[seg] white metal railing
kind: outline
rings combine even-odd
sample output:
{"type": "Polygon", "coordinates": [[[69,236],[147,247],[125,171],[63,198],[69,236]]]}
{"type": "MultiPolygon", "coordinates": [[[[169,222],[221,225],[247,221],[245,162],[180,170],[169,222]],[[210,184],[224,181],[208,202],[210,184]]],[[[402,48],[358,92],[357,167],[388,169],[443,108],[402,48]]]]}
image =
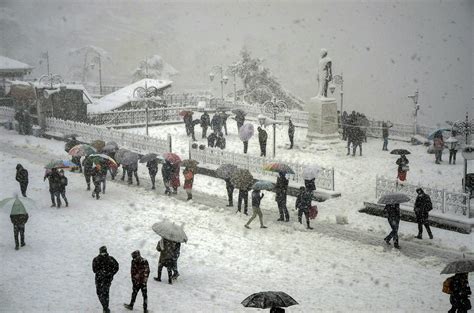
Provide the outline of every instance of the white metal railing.
{"type": "Polygon", "coordinates": [[[111,141],[115,141],[119,146],[142,154],[151,153],[158,153],[158,154],[171,151],[171,136],[168,135],[167,140],[141,135],[115,130],[108,129],[104,127],[78,122],[53,118],[46,118],[46,127],[48,131],[58,133],[65,135],[70,134],[75,134],[84,141],[102,140],[106,142],[111,141]]]}
{"type": "Polygon", "coordinates": [[[12,121],[14,118],[15,114],[15,110],[14,108],[6,107],[0,107],[0,119],[3,120],[12,121]]]}
{"type": "MultiPolygon", "coordinates": [[[[215,165],[232,164],[244,169],[248,169],[250,172],[262,175],[271,176],[277,176],[277,173],[268,172],[263,169],[264,164],[280,161],[274,159],[238,153],[228,151],[215,148],[211,148],[207,147],[203,149],[194,148],[190,147],[189,152],[191,158],[202,163],[215,165]]],[[[295,175],[290,175],[290,180],[304,185],[303,170],[306,167],[318,167],[320,170],[315,182],[317,187],[328,190],[335,190],[334,177],[334,168],[323,168],[313,164],[305,163],[285,162],[280,163],[285,163],[295,171],[295,175]]]]}
{"type": "Polygon", "coordinates": [[[380,198],[383,194],[394,192],[399,192],[408,195],[411,199],[409,203],[413,205],[416,199],[416,189],[421,187],[424,191],[424,192],[430,196],[433,204],[433,209],[442,213],[451,213],[468,218],[474,217],[474,212],[471,211],[469,194],[455,191],[449,191],[445,189],[440,189],[425,186],[403,183],[403,185],[399,184],[393,179],[377,176],[376,181],[376,199],[380,198]]]}

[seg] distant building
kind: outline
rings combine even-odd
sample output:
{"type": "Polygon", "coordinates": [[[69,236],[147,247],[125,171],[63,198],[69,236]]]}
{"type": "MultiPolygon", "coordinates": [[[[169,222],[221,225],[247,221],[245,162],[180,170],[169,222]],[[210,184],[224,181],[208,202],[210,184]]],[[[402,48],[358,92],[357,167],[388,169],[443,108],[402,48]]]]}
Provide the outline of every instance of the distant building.
{"type": "Polygon", "coordinates": [[[5,96],[7,87],[7,80],[23,80],[26,75],[30,74],[33,69],[33,67],[27,64],[4,56],[0,56],[0,97],[5,96]]]}

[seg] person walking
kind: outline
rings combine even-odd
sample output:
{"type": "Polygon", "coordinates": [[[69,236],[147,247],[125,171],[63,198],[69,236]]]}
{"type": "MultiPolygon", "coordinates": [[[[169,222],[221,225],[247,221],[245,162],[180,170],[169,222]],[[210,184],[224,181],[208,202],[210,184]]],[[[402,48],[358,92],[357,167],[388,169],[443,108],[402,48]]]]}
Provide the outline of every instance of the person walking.
{"type": "Polygon", "coordinates": [[[384,151],[388,151],[388,142],[389,132],[389,128],[393,127],[393,125],[392,123],[383,121],[382,124],[382,130],[383,146],[382,150],[384,151]]]}
{"type": "Polygon", "coordinates": [[[24,135],[23,131],[24,129],[24,116],[23,109],[21,108],[15,113],[14,118],[18,123],[18,131],[20,135],[24,135]]]}
{"type": "Polygon", "coordinates": [[[457,273],[451,277],[451,288],[452,292],[450,296],[450,302],[452,306],[448,313],[465,313],[470,310],[472,306],[469,298],[472,293],[469,284],[468,277],[468,273],[457,273]]]}
{"type": "Polygon", "coordinates": [[[128,179],[128,183],[129,185],[133,184],[133,176],[135,177],[137,186],[141,185],[140,184],[139,182],[138,171],[138,162],[133,162],[135,163],[128,164],[127,169],[128,179]]]}
{"type": "Polygon", "coordinates": [[[170,183],[173,190],[172,192],[173,194],[177,194],[178,187],[180,186],[180,165],[178,164],[173,164],[172,167],[171,179],[170,183]]]}
{"type": "Polygon", "coordinates": [[[88,192],[90,189],[91,178],[94,170],[93,165],[93,161],[89,157],[85,157],[82,163],[84,176],[86,181],[87,187],[88,192]]]}
{"type": "Polygon", "coordinates": [[[258,215],[260,223],[260,228],[268,228],[264,225],[263,220],[263,215],[260,208],[260,203],[264,196],[264,193],[260,194],[260,190],[256,189],[252,191],[252,207],[253,213],[248,222],[243,226],[250,230],[250,224],[258,215]]]}
{"type": "Polygon", "coordinates": [[[428,219],[429,217],[429,213],[432,209],[432,202],[430,196],[426,194],[422,188],[416,189],[417,197],[414,206],[414,210],[418,226],[418,234],[415,238],[422,239],[423,225],[424,225],[428,234],[430,239],[434,239],[429,225],[428,219]]]}
{"type": "Polygon", "coordinates": [[[352,156],[355,156],[357,148],[359,146],[360,156],[362,156],[362,143],[364,139],[364,134],[363,129],[359,126],[360,127],[355,127],[352,132],[352,145],[353,149],[352,156]]]}
{"type": "Polygon", "coordinates": [[[109,306],[109,292],[114,275],[118,272],[119,268],[119,264],[113,257],[108,254],[106,246],[102,246],[99,250],[99,255],[94,258],[92,264],[92,269],[95,276],[96,292],[100,302],[103,308],[103,313],[110,313],[109,306]]]}
{"type": "Polygon", "coordinates": [[[397,202],[397,204],[387,204],[384,209],[387,213],[388,222],[392,230],[391,231],[388,236],[384,238],[384,242],[385,241],[387,245],[390,245],[390,241],[393,237],[394,245],[395,249],[400,249],[398,238],[398,233],[400,218],[400,206],[397,202]]]}
{"type": "Polygon", "coordinates": [[[397,159],[396,164],[398,165],[397,174],[398,182],[399,180],[401,184],[402,183],[406,180],[406,176],[409,169],[408,164],[409,164],[409,160],[407,159],[406,155],[403,154],[397,159]]]}
{"type": "Polygon", "coordinates": [[[184,180],[184,184],[183,188],[184,188],[187,194],[187,201],[192,200],[192,191],[194,176],[194,172],[193,168],[189,167],[185,167],[185,168],[183,171],[184,180]]]}
{"type": "Polygon", "coordinates": [[[185,123],[185,128],[187,136],[190,136],[191,134],[190,128],[192,124],[192,114],[190,113],[186,113],[183,117],[184,125],[185,123]]]}
{"type": "Polygon", "coordinates": [[[55,207],[60,208],[61,204],[60,193],[61,186],[60,177],[58,172],[56,168],[52,168],[50,172],[47,173],[44,177],[44,182],[47,178],[49,182],[49,190],[51,198],[52,203],[51,207],[55,207]]]}
{"type": "Polygon", "coordinates": [[[221,132],[222,128],[222,120],[221,116],[217,111],[212,118],[211,122],[211,126],[214,132],[215,133],[217,134],[221,132]]]}
{"type": "Polygon", "coordinates": [[[200,118],[202,131],[202,139],[204,139],[208,136],[206,136],[208,127],[210,126],[210,117],[208,113],[206,112],[204,112],[201,116],[200,118]]]}
{"type": "Polygon", "coordinates": [[[94,189],[92,195],[92,197],[97,199],[98,200],[100,199],[101,185],[103,179],[102,176],[101,172],[101,168],[100,164],[96,164],[92,171],[92,180],[94,185],[94,189]]]}
{"type": "Polygon", "coordinates": [[[237,212],[241,212],[242,201],[244,204],[244,214],[247,215],[248,215],[248,200],[249,190],[247,189],[239,189],[238,198],[238,208],[237,212]]]}
{"type": "Polygon", "coordinates": [[[440,132],[436,133],[434,137],[433,145],[435,153],[435,162],[436,164],[440,164],[444,147],[444,142],[441,130],[440,132]]]}
{"type": "Polygon", "coordinates": [[[310,226],[309,211],[311,206],[312,198],[312,192],[306,188],[302,186],[299,190],[299,193],[296,200],[295,207],[295,208],[298,212],[298,221],[301,225],[302,223],[302,215],[304,214],[306,219],[307,229],[314,229],[310,226]]]}
{"type": "Polygon", "coordinates": [[[220,113],[223,127],[224,128],[224,132],[226,136],[228,135],[227,126],[227,120],[229,116],[228,114],[223,111],[223,112],[220,113]]]}
{"type": "Polygon", "coordinates": [[[65,202],[65,206],[68,207],[68,201],[66,195],[66,187],[68,184],[68,180],[64,173],[64,171],[62,168],[60,171],[59,169],[60,183],[60,187],[59,191],[61,196],[65,202]]]}
{"type": "Polygon", "coordinates": [[[152,188],[150,189],[154,190],[155,188],[155,180],[158,170],[158,159],[155,159],[151,160],[146,163],[146,168],[147,166],[149,174],[152,184],[152,188]]]}
{"type": "Polygon", "coordinates": [[[289,215],[288,210],[286,205],[287,199],[287,194],[288,184],[289,182],[284,173],[280,172],[276,182],[275,189],[275,191],[276,195],[275,200],[277,203],[279,211],[280,216],[278,220],[276,221],[284,221],[289,222],[289,215]]]}
{"type": "MultiPolygon", "coordinates": [[[[458,149],[458,142],[456,141],[452,141],[448,143],[449,153],[449,164],[456,164],[456,156],[458,149]]],[[[454,136],[453,137],[454,139],[454,136]]]]}
{"type": "Polygon", "coordinates": [[[342,140],[345,141],[347,140],[347,129],[348,115],[346,111],[344,111],[341,118],[342,128],[342,140]]]}
{"type": "Polygon", "coordinates": [[[290,146],[289,149],[293,149],[294,141],[295,127],[290,117],[289,119],[288,134],[290,142],[290,146]]]}
{"type": "Polygon", "coordinates": [[[268,135],[266,131],[260,127],[257,128],[258,132],[258,136],[260,148],[261,153],[260,156],[265,157],[266,157],[266,147],[267,143],[268,135]]]}
{"type": "Polygon", "coordinates": [[[178,271],[178,262],[177,264],[180,255],[180,251],[181,243],[179,242],[174,242],[174,247],[172,255],[173,264],[172,266],[173,276],[172,274],[172,279],[176,280],[180,275],[178,271]]]}
{"type": "Polygon", "coordinates": [[[165,194],[167,195],[171,195],[171,191],[170,188],[172,175],[173,169],[173,165],[167,160],[166,160],[162,167],[161,173],[162,171],[163,182],[165,186],[165,194]]]}
{"type": "Polygon", "coordinates": [[[19,250],[21,244],[21,247],[25,246],[25,224],[27,223],[29,216],[24,207],[25,206],[18,206],[13,209],[10,216],[10,219],[13,225],[15,245],[15,250],[19,250]],[[20,241],[19,239],[20,236],[20,241]]]}
{"type": "Polygon", "coordinates": [[[226,184],[226,188],[228,199],[228,203],[227,207],[233,207],[233,196],[234,186],[231,181],[230,178],[226,178],[228,179],[225,179],[226,184]]]}
{"type": "Polygon", "coordinates": [[[162,238],[158,243],[156,248],[160,253],[160,257],[159,257],[157,277],[154,277],[154,280],[161,281],[161,276],[163,267],[167,267],[168,277],[168,284],[172,284],[173,271],[172,273],[174,263],[173,259],[175,250],[176,249],[175,242],[162,238]]]}
{"type": "Polygon", "coordinates": [[[16,181],[19,183],[22,196],[25,197],[27,197],[26,193],[29,181],[28,171],[20,164],[17,164],[16,169],[16,181]]]}
{"type": "Polygon", "coordinates": [[[144,313],[148,313],[147,306],[148,303],[147,298],[147,283],[150,271],[149,265],[147,260],[140,255],[140,251],[137,250],[131,253],[132,260],[131,263],[131,273],[132,289],[132,293],[131,300],[129,304],[124,304],[124,307],[130,310],[133,310],[134,303],[135,303],[138,292],[141,291],[143,298],[143,307],[144,313]]]}
{"type": "Polygon", "coordinates": [[[237,125],[237,130],[239,131],[242,126],[244,125],[245,121],[245,114],[240,112],[237,114],[236,114],[235,118],[237,125]]]}

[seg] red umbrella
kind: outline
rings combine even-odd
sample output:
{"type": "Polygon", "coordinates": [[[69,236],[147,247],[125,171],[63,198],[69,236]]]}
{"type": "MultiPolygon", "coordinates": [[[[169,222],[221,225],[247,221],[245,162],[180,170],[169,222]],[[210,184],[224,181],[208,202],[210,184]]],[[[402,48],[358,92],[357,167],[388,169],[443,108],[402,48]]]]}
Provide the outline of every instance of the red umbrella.
{"type": "Polygon", "coordinates": [[[164,157],[166,161],[170,162],[172,164],[177,164],[181,162],[181,161],[180,157],[176,154],[171,152],[166,152],[168,153],[164,153],[163,156],[164,157]]]}

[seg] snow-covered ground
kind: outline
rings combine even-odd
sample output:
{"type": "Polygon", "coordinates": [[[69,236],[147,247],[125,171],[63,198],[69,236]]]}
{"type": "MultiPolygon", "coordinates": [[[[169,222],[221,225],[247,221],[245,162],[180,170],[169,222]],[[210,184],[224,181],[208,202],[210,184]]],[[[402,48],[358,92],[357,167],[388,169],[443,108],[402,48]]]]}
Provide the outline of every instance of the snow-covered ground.
{"type": "MultiPolygon", "coordinates": [[[[448,296],[441,293],[443,276],[439,275],[446,259],[428,254],[436,249],[455,255],[454,250],[473,250],[473,235],[466,235],[434,229],[435,241],[413,241],[416,226],[407,222],[401,225],[401,251],[388,249],[383,245],[364,243],[364,238],[383,238],[389,229],[384,219],[357,213],[363,200],[373,198],[375,174],[394,173],[394,158],[379,151],[380,142],[371,140],[365,146],[366,156],[346,159],[342,145],[336,145],[330,150],[316,152],[316,161],[322,165],[336,167],[336,188],[343,193],[343,197],[318,204],[321,213],[314,225],[316,231],[307,231],[294,221],[295,212],[291,211],[292,223],[276,223],[277,214],[273,197],[268,193],[262,204],[267,230],[258,229],[256,220],[251,231],[242,227],[248,218],[224,207],[225,191],[220,180],[198,175],[195,181],[196,201],[184,203],[182,194],[176,199],[163,196],[161,183],[156,192],[118,182],[108,183],[107,192],[98,202],[86,191],[83,176],[67,172],[69,179],[68,193],[70,208],[49,208],[50,203],[47,182],[43,182],[44,165],[49,159],[65,157],[64,142],[22,136],[0,128],[0,169],[3,173],[1,198],[10,196],[19,189],[14,179],[16,163],[22,163],[30,172],[29,196],[38,202],[39,208],[30,212],[30,219],[26,226],[26,247],[15,252],[11,225],[7,211],[0,220],[0,278],[0,312],[99,312],[101,308],[96,296],[91,263],[100,246],[107,245],[110,253],[119,261],[121,267],[111,286],[111,312],[126,312],[121,303],[129,301],[131,286],[129,274],[131,252],[138,248],[150,262],[152,273],[156,274],[158,254],[155,249],[159,237],[150,229],[153,223],[165,217],[184,225],[190,241],[183,246],[179,262],[181,275],[175,285],[148,281],[149,307],[154,312],[253,312],[257,310],[243,308],[239,303],[249,294],[263,290],[282,290],[293,296],[301,305],[288,308],[289,312],[445,312],[449,306],[448,296]],[[335,214],[348,214],[350,225],[335,225],[335,214]],[[404,253],[403,245],[428,252],[418,257],[404,253]],[[352,228],[355,240],[343,240],[338,237],[338,232],[347,234],[352,228]],[[317,229],[333,230],[326,234],[317,229]]],[[[416,178],[434,179],[440,176],[444,182],[452,178],[442,174],[452,169],[445,165],[432,169],[430,155],[424,163],[422,151],[413,148],[412,167],[425,169],[411,173],[416,178]]],[[[171,131],[176,146],[182,126],[165,126],[156,131],[164,135],[171,131]]],[[[282,156],[302,158],[311,154],[278,149],[282,156]]],[[[143,166],[140,173],[145,186],[147,182],[143,166]]],[[[256,144],[251,142],[250,153],[256,153],[256,144]]],[[[139,294],[135,311],[142,306],[139,294]]],[[[183,136],[183,146],[179,145],[178,152],[187,146],[183,136]]],[[[405,144],[391,142],[391,148],[405,144]]]]}

